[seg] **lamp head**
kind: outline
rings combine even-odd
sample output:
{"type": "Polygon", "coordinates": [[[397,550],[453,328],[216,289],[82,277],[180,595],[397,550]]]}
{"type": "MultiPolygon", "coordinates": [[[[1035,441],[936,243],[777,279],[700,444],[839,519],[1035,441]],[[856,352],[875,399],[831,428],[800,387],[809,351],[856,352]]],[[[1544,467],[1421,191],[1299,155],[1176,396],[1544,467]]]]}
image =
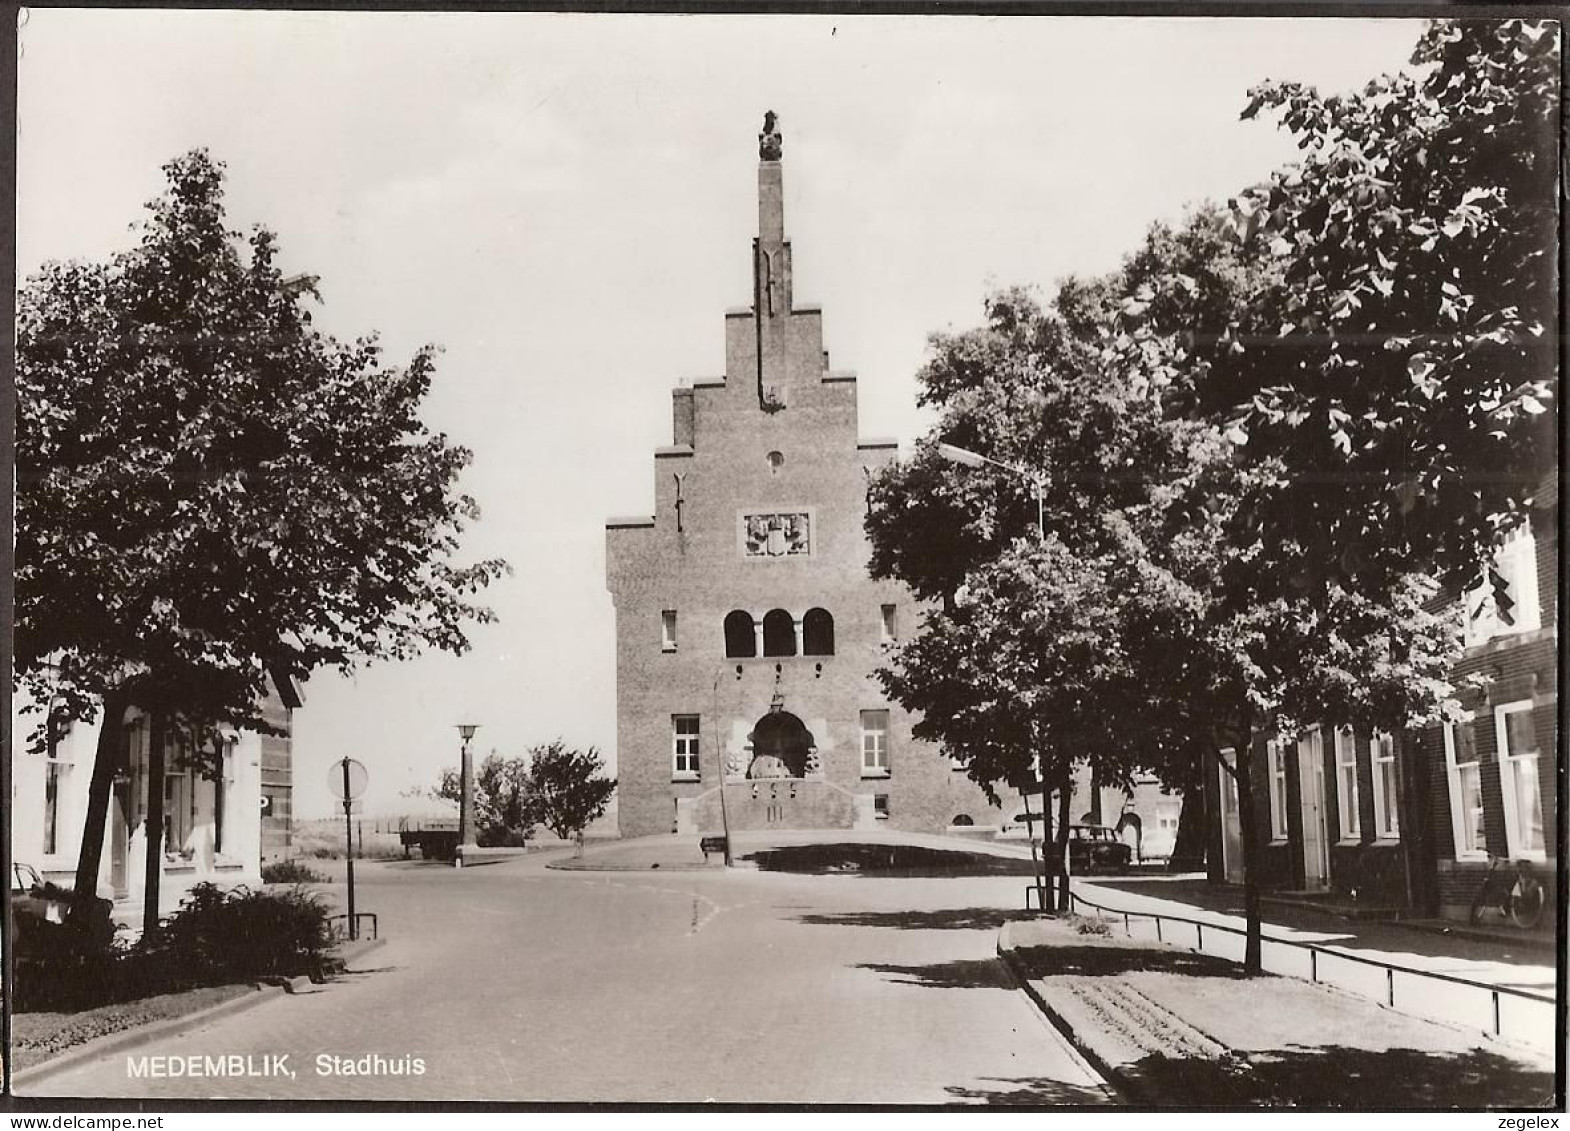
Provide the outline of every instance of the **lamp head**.
{"type": "Polygon", "coordinates": [[[976,453],[949,444],[939,443],[936,447],[937,452],[941,458],[953,463],[975,468],[983,467],[988,461],[976,453]]]}
{"type": "Polygon", "coordinates": [[[478,724],[466,723],[456,725],[459,731],[463,742],[468,743],[473,737],[478,728],[478,724]]]}

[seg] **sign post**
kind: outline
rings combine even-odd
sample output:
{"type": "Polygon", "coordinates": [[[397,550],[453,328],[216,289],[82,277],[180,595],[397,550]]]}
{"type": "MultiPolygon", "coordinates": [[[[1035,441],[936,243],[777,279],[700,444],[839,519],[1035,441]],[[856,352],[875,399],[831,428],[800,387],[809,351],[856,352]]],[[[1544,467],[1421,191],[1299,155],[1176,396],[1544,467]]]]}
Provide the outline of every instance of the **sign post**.
{"type": "Polygon", "coordinates": [[[363,792],[368,781],[368,774],[363,764],[351,758],[345,757],[330,768],[329,777],[329,786],[342,803],[345,815],[347,878],[347,915],[350,940],[358,938],[357,920],[355,910],[354,859],[353,833],[351,816],[357,799],[363,792]]]}

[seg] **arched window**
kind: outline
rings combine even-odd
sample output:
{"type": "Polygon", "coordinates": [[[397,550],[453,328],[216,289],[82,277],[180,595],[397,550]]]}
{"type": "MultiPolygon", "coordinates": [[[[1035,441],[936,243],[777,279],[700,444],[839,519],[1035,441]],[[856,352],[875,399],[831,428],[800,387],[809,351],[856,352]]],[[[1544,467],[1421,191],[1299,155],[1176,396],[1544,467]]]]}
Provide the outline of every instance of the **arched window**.
{"type": "Polygon", "coordinates": [[[729,613],[724,619],[725,655],[729,658],[739,658],[754,657],[756,653],[756,643],[754,622],[750,614],[741,610],[736,610],[729,613]]]}
{"type": "Polygon", "coordinates": [[[954,816],[950,825],[957,827],[974,827],[974,820],[967,814],[961,813],[954,816]]]}
{"type": "Polygon", "coordinates": [[[781,609],[775,609],[766,614],[763,621],[764,656],[769,657],[796,655],[796,645],[794,621],[790,613],[781,609]]]}
{"type": "Polygon", "coordinates": [[[803,622],[803,651],[805,655],[834,655],[834,627],[832,615],[822,608],[811,608],[805,615],[803,622]]]}

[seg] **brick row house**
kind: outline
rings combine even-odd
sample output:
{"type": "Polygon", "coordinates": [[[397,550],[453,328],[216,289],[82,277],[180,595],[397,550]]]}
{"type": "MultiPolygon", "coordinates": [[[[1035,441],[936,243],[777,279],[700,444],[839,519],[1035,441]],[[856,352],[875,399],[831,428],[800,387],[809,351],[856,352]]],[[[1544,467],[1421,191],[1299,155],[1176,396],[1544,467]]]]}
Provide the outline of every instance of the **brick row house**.
{"type": "MultiPolygon", "coordinates": [[[[1558,484],[1551,479],[1535,499],[1528,522],[1497,552],[1496,569],[1506,583],[1506,598],[1496,604],[1482,584],[1460,597],[1467,611],[1465,649],[1452,670],[1453,679],[1482,674],[1485,689],[1460,693],[1463,721],[1395,735],[1324,726],[1299,736],[1261,736],[1255,745],[1255,811],[1262,843],[1261,886],[1395,915],[1466,920],[1494,855],[1529,870],[1543,882],[1550,903],[1541,930],[1553,929],[1558,839],[1557,674],[1558,484]]],[[[1230,775],[1211,759],[1205,774],[1211,840],[1207,872],[1215,882],[1243,882],[1238,790],[1230,775]]]]}

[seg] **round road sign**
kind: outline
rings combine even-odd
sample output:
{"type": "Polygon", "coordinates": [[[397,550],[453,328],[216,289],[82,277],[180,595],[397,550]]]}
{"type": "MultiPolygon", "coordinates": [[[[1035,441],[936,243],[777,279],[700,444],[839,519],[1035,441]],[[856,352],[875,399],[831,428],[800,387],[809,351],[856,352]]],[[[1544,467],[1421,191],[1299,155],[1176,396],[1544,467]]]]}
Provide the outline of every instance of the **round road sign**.
{"type": "Polygon", "coordinates": [[[358,798],[364,791],[368,782],[368,774],[363,764],[352,758],[343,758],[330,764],[328,778],[330,787],[335,797],[341,802],[358,798]]]}

